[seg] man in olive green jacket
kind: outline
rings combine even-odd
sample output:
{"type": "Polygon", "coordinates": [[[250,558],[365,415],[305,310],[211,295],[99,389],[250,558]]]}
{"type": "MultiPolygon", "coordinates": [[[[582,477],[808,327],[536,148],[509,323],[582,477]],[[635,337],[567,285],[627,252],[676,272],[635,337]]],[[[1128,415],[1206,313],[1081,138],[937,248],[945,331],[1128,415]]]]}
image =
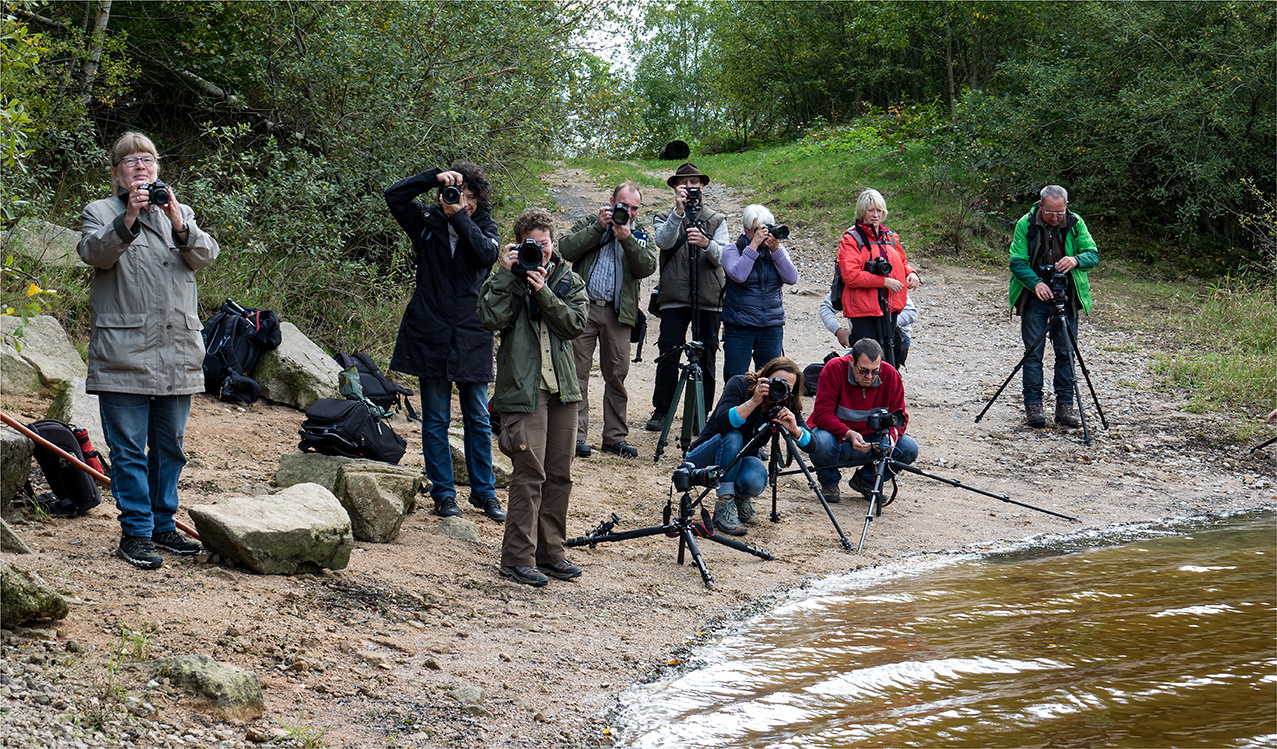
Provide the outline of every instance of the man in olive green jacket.
{"type": "Polygon", "coordinates": [[[548,583],[547,574],[566,581],[580,576],[581,570],[566,559],[564,548],[567,508],[572,485],[570,469],[577,423],[577,404],[581,400],[570,342],[584,331],[588,304],[584,282],[553,249],[553,217],[542,209],[527,209],[515,221],[514,231],[518,244],[509,244],[499,256],[499,267],[483,283],[476,308],[480,322],[500,336],[493,402],[503,421],[498,446],[513,462],[513,475],[509,492],[500,573],[518,582],[539,587],[548,583]],[[533,269],[518,267],[519,250],[534,241],[542,252],[541,265],[533,269]]]}
{"type": "Polygon", "coordinates": [[[597,217],[589,216],[580,219],[559,242],[559,251],[585,281],[590,305],[584,333],[573,341],[576,371],[582,396],[579,406],[576,457],[589,457],[588,433],[589,411],[588,381],[596,344],[600,347],[599,366],[604,381],[602,450],[630,458],[637,457],[638,450],[625,440],[628,435],[626,378],[630,362],[631,333],[639,314],[640,279],[650,276],[657,268],[657,253],[637,221],[642,199],[641,189],[634,182],[625,182],[615,188],[608,205],[600,209],[597,217]]]}

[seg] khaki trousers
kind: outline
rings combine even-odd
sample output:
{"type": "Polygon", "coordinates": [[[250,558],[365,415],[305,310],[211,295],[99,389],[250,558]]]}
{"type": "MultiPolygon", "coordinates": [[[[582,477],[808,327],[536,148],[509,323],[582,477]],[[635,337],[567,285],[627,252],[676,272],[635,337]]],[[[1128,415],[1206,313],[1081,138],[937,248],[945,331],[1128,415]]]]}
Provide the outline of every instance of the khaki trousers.
{"type": "Polygon", "coordinates": [[[540,392],[537,411],[533,413],[503,413],[499,449],[512,460],[513,472],[508,498],[501,565],[509,567],[552,564],[565,558],[566,516],[572,485],[570,466],[574,454],[577,412],[575,403],[565,404],[543,388],[540,392]]]}
{"type": "Polygon", "coordinates": [[[630,367],[631,344],[630,339],[632,327],[620,324],[614,305],[609,302],[603,307],[591,301],[586,326],[582,335],[573,340],[576,369],[582,397],[579,407],[576,440],[588,442],[589,410],[588,381],[597,342],[599,353],[599,366],[604,382],[602,443],[615,445],[628,437],[627,410],[628,395],[624,382],[630,367]]]}

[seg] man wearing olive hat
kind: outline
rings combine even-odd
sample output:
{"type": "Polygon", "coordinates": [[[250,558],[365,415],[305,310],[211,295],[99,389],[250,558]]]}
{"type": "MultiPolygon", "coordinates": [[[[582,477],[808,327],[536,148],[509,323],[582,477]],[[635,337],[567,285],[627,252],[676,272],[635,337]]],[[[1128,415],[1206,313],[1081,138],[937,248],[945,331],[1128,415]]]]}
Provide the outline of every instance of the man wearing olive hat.
{"type": "MultiPolygon", "coordinates": [[[[683,163],[666,182],[674,191],[673,209],[659,212],[655,215],[653,237],[660,251],[657,305],[661,321],[657,347],[662,355],[684,343],[692,320],[692,299],[695,292],[699,300],[699,335],[704,348],[701,364],[705,404],[714,404],[716,360],[721,316],[721,302],[725,279],[722,263],[722,249],[729,241],[726,215],[700,202],[698,198],[701,189],[711,182],[693,163],[683,163]],[[692,290],[692,270],[688,254],[694,246],[699,255],[697,269],[698,289],[692,290]]],[[[672,356],[658,359],[653,396],[654,413],[645,426],[649,431],[660,431],[666,414],[671,406],[677,382],[679,358],[672,356]]]]}

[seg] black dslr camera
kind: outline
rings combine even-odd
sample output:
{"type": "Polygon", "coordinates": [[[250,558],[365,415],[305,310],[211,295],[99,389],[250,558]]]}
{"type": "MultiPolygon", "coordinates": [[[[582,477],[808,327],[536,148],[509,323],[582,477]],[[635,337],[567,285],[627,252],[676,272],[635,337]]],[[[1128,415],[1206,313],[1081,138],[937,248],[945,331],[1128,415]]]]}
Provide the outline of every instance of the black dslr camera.
{"type": "Polygon", "coordinates": [[[460,202],[461,194],[461,189],[453,185],[447,185],[440,189],[440,196],[442,201],[450,205],[455,205],[460,202]]]}
{"type": "Polygon", "coordinates": [[[894,428],[904,427],[906,423],[905,413],[899,410],[893,412],[884,407],[880,407],[869,410],[866,420],[866,428],[872,432],[884,432],[894,428]]]}
{"type": "Polygon", "coordinates": [[[159,206],[165,206],[170,202],[171,194],[168,186],[162,181],[158,179],[151,183],[142,185],[140,189],[144,189],[148,190],[150,203],[159,206]]]}
{"type": "Polygon", "coordinates": [[[784,225],[775,225],[767,224],[766,228],[769,234],[777,240],[784,240],[788,239],[790,232],[789,228],[784,225]]]}
{"type": "Polygon", "coordinates": [[[713,487],[717,485],[720,478],[720,474],[717,466],[710,466],[698,469],[691,461],[685,461],[673,473],[671,478],[676,491],[685,492],[690,491],[692,487],[713,487]]]}
{"type": "Polygon", "coordinates": [[[686,209],[695,212],[700,210],[702,198],[702,188],[698,186],[695,187],[689,186],[685,188],[686,192],[685,205],[686,209]]]}
{"type": "Polygon", "coordinates": [[[516,261],[511,270],[516,276],[525,277],[529,271],[536,270],[543,264],[543,244],[528,236],[516,249],[516,261]]]}
{"type": "Polygon", "coordinates": [[[623,204],[618,204],[612,208],[612,222],[614,225],[621,226],[628,224],[631,218],[630,210],[623,204]]]}
{"type": "Polygon", "coordinates": [[[1068,275],[1057,270],[1054,264],[1038,266],[1037,272],[1042,281],[1049,285],[1056,300],[1062,300],[1067,298],[1068,288],[1068,275]]]}
{"type": "Polygon", "coordinates": [[[879,257],[867,260],[863,268],[869,273],[881,276],[889,276],[892,271],[892,267],[888,259],[884,257],[879,257]]]}
{"type": "Polygon", "coordinates": [[[779,404],[784,404],[788,402],[793,394],[789,384],[784,378],[778,377],[773,377],[767,381],[769,388],[769,396],[774,403],[779,404]]]}

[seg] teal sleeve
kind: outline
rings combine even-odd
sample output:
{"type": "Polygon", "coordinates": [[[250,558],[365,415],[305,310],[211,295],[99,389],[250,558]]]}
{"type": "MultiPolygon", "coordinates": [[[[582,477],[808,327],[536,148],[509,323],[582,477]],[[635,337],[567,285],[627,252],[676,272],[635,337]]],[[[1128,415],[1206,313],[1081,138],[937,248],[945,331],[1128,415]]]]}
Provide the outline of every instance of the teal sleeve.
{"type": "Polygon", "coordinates": [[[802,434],[797,441],[798,447],[805,448],[809,444],[812,438],[812,434],[805,426],[802,430],[802,434]]]}
{"type": "Polygon", "coordinates": [[[739,416],[738,407],[734,407],[729,410],[728,414],[729,422],[733,428],[739,429],[745,422],[745,419],[739,416]]]}

